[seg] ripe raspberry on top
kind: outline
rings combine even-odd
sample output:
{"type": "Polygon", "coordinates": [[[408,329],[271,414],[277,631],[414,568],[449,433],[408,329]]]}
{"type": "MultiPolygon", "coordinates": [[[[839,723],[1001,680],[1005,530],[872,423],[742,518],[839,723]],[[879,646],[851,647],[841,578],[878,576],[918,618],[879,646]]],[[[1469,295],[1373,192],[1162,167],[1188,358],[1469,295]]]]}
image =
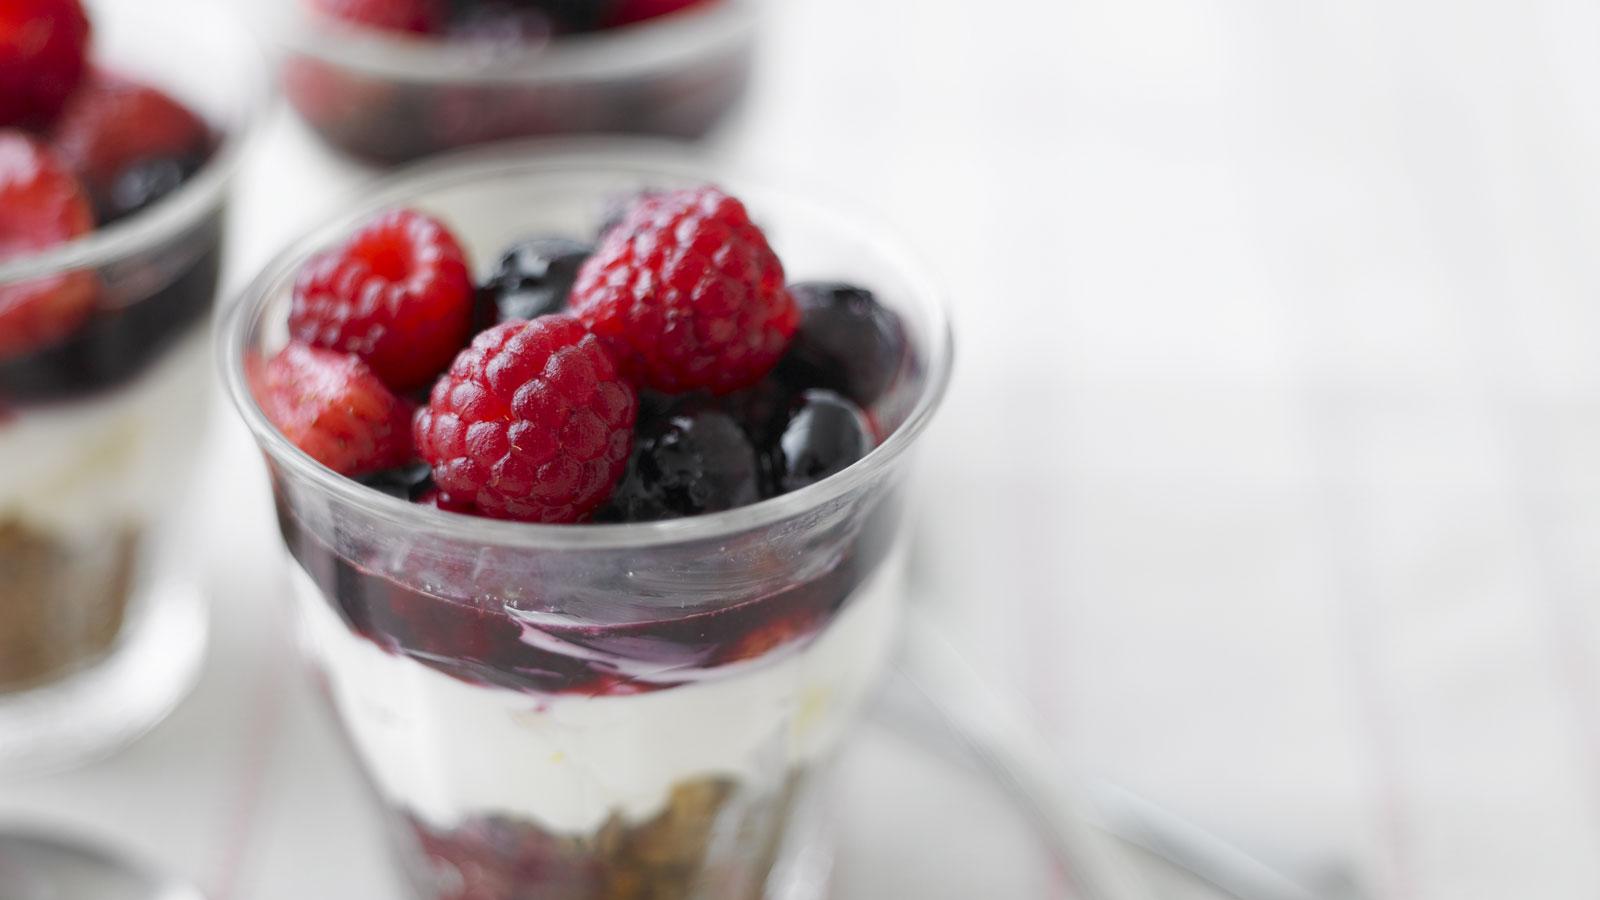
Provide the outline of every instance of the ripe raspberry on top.
{"type": "MultiPolygon", "coordinates": [[[[40,143],[16,130],[0,130],[0,261],[40,252],[89,232],[94,224],[86,194],[68,169],[40,143]]],[[[68,337],[93,311],[97,290],[93,274],[78,271],[25,282],[0,285],[0,359],[15,357],[68,337]]]]}
{"type": "Polygon", "coordinates": [[[783,266],[740,202],[716,188],[705,187],[642,195],[581,268],[570,307],[609,347],[626,373],[641,386],[673,394],[702,389],[723,395],[759,382],[782,356],[799,322],[798,308],[785,286],[783,266]]]}
{"type": "Polygon", "coordinates": [[[508,321],[480,333],[433,388],[429,404],[416,414],[414,433],[418,453],[430,464],[445,505],[468,503],[478,512],[492,517],[551,523],[579,522],[606,501],[627,464],[637,410],[637,397],[597,338],[571,317],[557,313],[529,321],[508,321]]]}
{"type": "Polygon", "coordinates": [[[411,406],[388,390],[364,363],[354,356],[292,343],[251,373],[252,389],[265,414],[290,441],[318,461],[341,474],[352,477],[403,465],[413,458],[410,442],[411,406]]]}
{"type": "Polygon", "coordinates": [[[388,386],[402,393],[426,387],[470,339],[474,315],[474,288],[462,248],[448,230],[434,218],[413,210],[392,210],[370,221],[340,246],[317,255],[302,270],[295,285],[289,323],[291,335],[300,342],[359,355],[388,386]]]}
{"type": "Polygon", "coordinates": [[[89,20],[78,0],[5,0],[0,5],[0,126],[44,126],[59,112],[83,77],[90,34],[89,20]]]}
{"type": "Polygon", "coordinates": [[[114,201],[120,182],[138,167],[167,162],[176,167],[179,181],[197,170],[209,153],[212,138],[208,126],[193,112],[160,90],[114,74],[94,70],[66,105],[51,132],[51,143],[56,153],[83,179],[104,222],[131,211],[114,201]]]}

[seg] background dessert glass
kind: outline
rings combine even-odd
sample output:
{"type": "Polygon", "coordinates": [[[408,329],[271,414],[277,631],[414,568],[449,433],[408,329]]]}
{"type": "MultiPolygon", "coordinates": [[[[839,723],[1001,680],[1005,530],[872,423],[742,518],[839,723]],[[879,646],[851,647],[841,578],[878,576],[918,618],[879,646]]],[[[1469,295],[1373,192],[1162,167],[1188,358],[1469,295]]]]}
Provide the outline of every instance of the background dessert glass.
{"type": "Polygon", "coordinates": [[[445,150],[507,138],[590,133],[624,133],[692,138],[706,134],[743,96],[751,69],[757,18],[753,0],[720,0],[647,21],[523,47],[389,33],[347,25],[311,11],[303,0],[273,0],[264,4],[275,18],[268,27],[283,38],[283,88],[292,106],[325,141],[357,157],[384,163],[405,161],[445,150]]]}
{"type": "Polygon", "coordinates": [[[195,1],[183,21],[143,15],[138,4],[89,3],[93,26],[92,63],[159,86],[209,121],[220,143],[202,169],[155,206],[39,255],[0,262],[0,284],[24,284],[79,272],[91,272],[102,288],[92,327],[57,345],[0,364],[0,772],[64,766],[122,745],[158,722],[192,684],[205,642],[203,601],[178,573],[182,548],[166,547],[208,406],[207,333],[217,285],[226,196],[263,87],[250,44],[216,4],[195,1]],[[207,41],[193,41],[191,27],[211,36],[207,41]]]}
{"type": "Polygon", "coordinates": [[[401,858],[422,896],[444,898],[751,898],[761,896],[798,792],[827,757],[875,681],[896,635],[902,483],[908,453],[939,403],[950,368],[950,344],[942,312],[922,274],[872,230],[801,197],[696,167],[677,152],[650,144],[514,145],[437,162],[393,178],[349,212],[292,247],[257,279],[223,325],[223,364],[231,395],[267,456],[306,640],[348,739],[389,814],[401,858]],[[593,234],[610,199],[644,188],[694,184],[713,179],[746,202],[794,278],[823,277],[869,285],[905,322],[912,349],[896,387],[872,411],[891,435],[863,461],[816,485],[744,508],[701,517],[646,524],[549,526],[489,520],[408,504],[336,475],[300,452],[271,426],[249,392],[248,367],[285,342],[285,315],[294,274],[310,253],[338,239],[376,210],[395,205],[417,206],[448,221],[482,270],[514,239],[534,233],[593,234]]]}

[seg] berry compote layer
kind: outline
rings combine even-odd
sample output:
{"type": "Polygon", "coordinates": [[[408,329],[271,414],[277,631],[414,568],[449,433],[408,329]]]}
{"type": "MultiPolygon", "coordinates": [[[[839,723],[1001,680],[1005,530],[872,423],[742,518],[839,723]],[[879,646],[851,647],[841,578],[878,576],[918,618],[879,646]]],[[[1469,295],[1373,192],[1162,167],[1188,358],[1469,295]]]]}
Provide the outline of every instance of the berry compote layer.
{"type": "Polygon", "coordinates": [[[909,368],[901,322],[865,288],[833,282],[789,283],[778,256],[740,202],[709,185],[624,198],[597,235],[532,235],[506,248],[481,282],[448,224],[415,209],[385,211],[302,265],[291,289],[287,346],[245,362],[259,409],[283,437],[387,512],[372,517],[328,499],[290,468],[274,466],[274,490],[307,644],[355,752],[406,834],[410,867],[424,895],[452,900],[631,898],[742,900],[759,896],[794,793],[837,743],[882,668],[897,628],[899,502],[889,481],[701,537],[659,540],[648,523],[728,513],[807,490],[860,462],[897,423],[882,420],[880,402],[909,368]]]}
{"type": "Polygon", "coordinates": [[[452,148],[517,137],[593,133],[653,134],[695,139],[707,133],[741,100],[749,80],[753,47],[747,0],[273,0],[306,6],[282,77],[287,98],[320,137],[351,155],[379,162],[405,161],[452,148]]]}
{"type": "Polygon", "coordinates": [[[145,210],[160,203],[202,167],[215,150],[216,138],[201,118],[162,91],[90,62],[91,24],[77,0],[31,0],[0,13],[0,218],[0,264],[24,261],[112,226],[128,230],[130,250],[86,266],[0,280],[0,572],[0,692],[41,684],[93,662],[111,648],[122,629],[146,525],[164,513],[201,413],[206,355],[201,332],[215,295],[221,226],[219,210],[161,240],[131,240],[145,210]]]}

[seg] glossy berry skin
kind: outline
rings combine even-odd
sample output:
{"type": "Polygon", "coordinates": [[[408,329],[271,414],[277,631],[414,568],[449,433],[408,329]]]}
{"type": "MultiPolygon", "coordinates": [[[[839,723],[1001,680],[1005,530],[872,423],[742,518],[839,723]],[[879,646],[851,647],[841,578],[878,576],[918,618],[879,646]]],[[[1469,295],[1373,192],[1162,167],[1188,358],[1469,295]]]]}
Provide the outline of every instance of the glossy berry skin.
{"type": "Polygon", "coordinates": [[[482,289],[496,308],[496,321],[533,318],[560,311],[566,307],[571,289],[581,265],[593,251],[592,246],[563,237],[536,237],[521,241],[509,248],[502,257],[494,274],[482,289]]]}
{"type": "MultiPolygon", "coordinates": [[[[0,130],[0,261],[35,254],[90,232],[94,224],[89,202],[79,182],[45,146],[17,130],[0,130]]],[[[28,281],[0,284],[0,359],[15,358],[61,341],[78,329],[94,310],[97,292],[96,277],[89,271],[75,271],[28,281]]]]}
{"type": "Polygon", "coordinates": [[[0,5],[0,127],[23,126],[36,128],[46,126],[58,113],[83,79],[91,26],[79,0],[4,0],[0,5]]]}
{"type": "Polygon", "coordinates": [[[391,392],[359,358],[351,355],[292,342],[264,364],[254,367],[250,374],[253,392],[265,415],[287,439],[320,463],[343,475],[354,477],[403,465],[413,457],[410,441],[411,406],[391,392]]]}
{"type": "Polygon", "coordinates": [[[312,4],[318,12],[351,24],[390,32],[428,35],[439,34],[445,26],[446,6],[442,0],[312,0],[312,4]]]}
{"type": "Polygon", "coordinates": [[[174,192],[196,173],[205,163],[204,156],[193,155],[184,157],[167,157],[136,162],[123,169],[104,194],[95,197],[96,218],[103,223],[110,223],[145,210],[174,192]]]}
{"type": "Polygon", "coordinates": [[[823,390],[808,390],[803,393],[773,452],[772,472],[778,493],[792,492],[838,473],[870,452],[874,445],[871,427],[860,408],[835,392],[823,390]]]}
{"type": "Polygon", "coordinates": [[[710,186],[642,196],[605,238],[580,271],[569,306],[612,351],[625,372],[639,387],[679,394],[699,389],[722,395],[753,384],[767,374],[785,350],[798,323],[799,313],[783,282],[782,265],[739,201],[710,186]]]}
{"type": "Polygon", "coordinates": [[[151,186],[169,190],[199,168],[209,154],[212,137],[209,128],[197,115],[162,91],[113,74],[94,71],[67,104],[49,136],[55,152],[84,181],[102,222],[115,220],[153,201],[151,186]],[[116,200],[120,183],[131,174],[145,185],[121,185],[122,200],[116,200]],[[176,179],[149,170],[151,166],[175,168],[176,179]],[[170,186],[150,185],[151,173],[170,186]]]}
{"type": "Polygon", "coordinates": [[[366,486],[385,494],[409,502],[420,502],[435,490],[432,480],[430,467],[424,463],[413,463],[384,469],[361,476],[355,479],[366,486]]]}
{"type": "Polygon", "coordinates": [[[652,422],[642,424],[626,476],[611,500],[611,518],[621,521],[644,521],[689,516],[741,507],[761,499],[761,475],[755,448],[737,421],[723,411],[707,406],[682,410],[652,422]]]}
{"type": "Polygon", "coordinates": [[[432,465],[436,484],[449,502],[469,505],[491,517],[550,523],[579,522],[605,502],[627,465],[638,400],[597,338],[570,316],[552,315],[533,320],[505,322],[478,335],[434,387],[429,404],[415,417],[414,434],[420,455],[432,465]]]}
{"type": "Polygon", "coordinates": [[[362,227],[342,245],[314,256],[298,274],[288,323],[292,337],[309,344],[359,355],[394,390],[404,393],[427,386],[469,340],[474,318],[474,291],[463,250],[450,232],[438,220],[416,211],[401,209],[382,213],[362,227]]]}
{"type": "Polygon", "coordinates": [[[872,406],[892,383],[905,359],[907,344],[902,322],[867,290],[838,282],[808,282],[791,285],[789,289],[801,312],[800,326],[779,368],[780,377],[792,385],[830,389],[846,396],[864,408],[872,406]]]}

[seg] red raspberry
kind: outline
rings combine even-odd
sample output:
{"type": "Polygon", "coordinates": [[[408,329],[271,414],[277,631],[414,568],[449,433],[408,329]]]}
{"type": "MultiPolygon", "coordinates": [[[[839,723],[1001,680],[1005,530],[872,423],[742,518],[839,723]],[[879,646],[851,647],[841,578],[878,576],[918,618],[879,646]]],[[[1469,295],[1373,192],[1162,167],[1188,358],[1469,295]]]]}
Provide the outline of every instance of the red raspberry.
{"type": "Polygon", "coordinates": [[[313,345],[358,354],[393,389],[405,393],[425,386],[446,366],[471,336],[474,311],[474,289],[462,248],[442,223],[420,212],[402,209],[382,213],[360,229],[341,246],[314,256],[299,273],[288,324],[293,338],[313,345]]]}
{"type": "Polygon", "coordinates": [[[618,27],[665,16],[700,4],[706,0],[618,0],[606,16],[605,27],[618,27]]]}
{"type": "Polygon", "coordinates": [[[321,13],[350,23],[381,30],[428,35],[442,32],[446,17],[445,5],[437,0],[314,0],[313,5],[321,13]]]}
{"type": "Polygon", "coordinates": [[[114,74],[96,70],[68,102],[50,135],[56,154],[76,172],[94,195],[108,194],[119,175],[134,164],[163,159],[190,159],[204,156],[210,147],[211,133],[203,120],[164,92],[114,74]]]}
{"type": "Polygon", "coordinates": [[[430,402],[415,418],[415,440],[421,456],[432,465],[435,482],[453,504],[470,503],[479,512],[494,517],[553,523],[578,522],[605,501],[627,465],[638,399],[598,340],[569,315],[555,314],[529,321],[511,320],[484,331],[461,353],[433,389],[430,402]]]}
{"type": "MultiPolygon", "coordinates": [[[[18,131],[0,130],[0,261],[32,254],[83,235],[93,229],[93,217],[83,189],[70,172],[42,145],[18,131]]],[[[89,271],[77,271],[19,283],[0,284],[0,359],[15,356],[65,339],[90,315],[96,302],[96,277],[89,271]]]]}
{"type": "Polygon", "coordinates": [[[22,125],[37,126],[47,124],[60,110],[83,78],[90,31],[89,22],[79,0],[5,0],[0,5],[0,126],[22,125]]]}
{"type": "Polygon", "coordinates": [[[395,396],[360,359],[352,355],[291,343],[265,364],[251,371],[253,391],[265,414],[291,442],[318,461],[341,474],[353,477],[405,464],[413,457],[409,439],[412,409],[409,403],[395,396]]]}
{"type": "Polygon", "coordinates": [[[573,291],[572,310],[602,339],[639,385],[674,394],[704,388],[721,395],[756,383],[770,370],[783,353],[798,324],[798,309],[785,287],[782,265],[739,201],[712,187],[642,195],[581,269],[573,291]]]}

